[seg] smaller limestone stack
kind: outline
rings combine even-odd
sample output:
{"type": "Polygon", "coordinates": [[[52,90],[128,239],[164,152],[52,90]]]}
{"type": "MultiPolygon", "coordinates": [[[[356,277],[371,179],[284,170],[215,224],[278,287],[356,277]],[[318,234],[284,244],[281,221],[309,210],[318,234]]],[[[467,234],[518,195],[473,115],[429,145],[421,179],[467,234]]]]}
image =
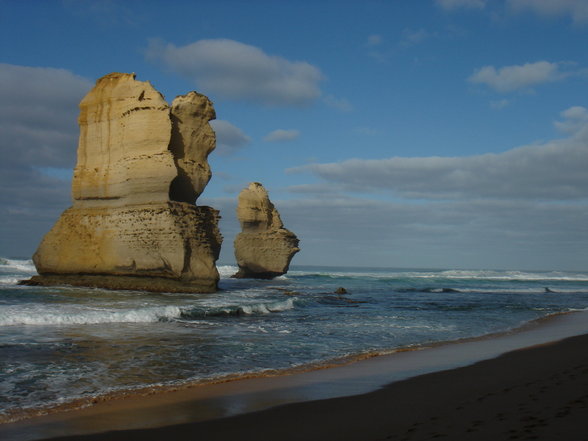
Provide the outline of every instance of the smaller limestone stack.
{"type": "Polygon", "coordinates": [[[292,258],[300,250],[298,247],[299,241],[295,234],[284,228],[279,213],[269,199],[268,194],[264,187],[259,183],[254,182],[241,192],[238,199],[237,216],[240,222],[242,231],[236,238],[234,243],[235,255],[239,269],[238,273],[232,276],[238,278],[251,278],[270,279],[286,273],[292,258]]]}

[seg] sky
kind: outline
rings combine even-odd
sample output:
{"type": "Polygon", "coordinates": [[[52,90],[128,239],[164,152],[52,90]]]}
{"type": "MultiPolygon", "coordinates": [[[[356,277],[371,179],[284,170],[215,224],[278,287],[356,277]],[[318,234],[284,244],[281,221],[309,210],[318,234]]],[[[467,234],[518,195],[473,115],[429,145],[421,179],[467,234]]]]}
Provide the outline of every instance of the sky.
{"type": "Polygon", "coordinates": [[[78,104],[98,78],[111,72],[134,72],[140,81],[149,81],[171,102],[175,96],[195,90],[210,97],[216,110],[217,149],[208,157],[214,176],[196,204],[219,208],[224,239],[220,263],[234,263],[232,242],[239,229],[235,214],[237,194],[253,180],[265,185],[287,228],[299,235],[301,250],[291,264],[407,268],[550,270],[588,271],[588,0],[365,0],[230,1],[0,0],[0,256],[30,258],[43,236],[71,203],[71,174],[76,161],[78,104]]]}

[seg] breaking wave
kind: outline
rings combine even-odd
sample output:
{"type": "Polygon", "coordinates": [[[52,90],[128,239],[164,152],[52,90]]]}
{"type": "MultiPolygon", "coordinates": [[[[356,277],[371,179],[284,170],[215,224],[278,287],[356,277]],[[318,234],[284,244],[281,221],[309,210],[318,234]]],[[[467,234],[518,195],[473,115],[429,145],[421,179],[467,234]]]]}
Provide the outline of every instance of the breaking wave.
{"type": "Polygon", "coordinates": [[[20,280],[23,278],[21,277],[16,277],[9,276],[5,277],[0,277],[0,285],[17,285],[20,280]]]}
{"type": "Polygon", "coordinates": [[[113,323],[146,323],[172,319],[181,315],[181,308],[174,306],[168,306],[166,307],[159,307],[125,310],[81,310],[73,309],[48,310],[45,308],[4,308],[0,316],[0,326],[29,325],[73,325],[90,324],[113,323]]]}
{"type": "Polygon", "coordinates": [[[0,258],[0,269],[4,272],[11,271],[15,271],[28,273],[32,273],[32,274],[36,273],[36,269],[32,260],[24,260],[14,259],[0,258]]]}
{"type": "Polygon", "coordinates": [[[260,314],[266,314],[280,312],[292,309],[295,307],[295,298],[289,298],[282,301],[260,303],[244,305],[239,305],[225,306],[206,308],[195,308],[182,312],[181,317],[184,318],[194,319],[208,317],[236,316],[260,314]]]}
{"type": "Polygon", "coordinates": [[[229,278],[233,275],[237,273],[238,269],[238,267],[233,265],[221,265],[217,266],[217,269],[221,278],[229,278]]]}
{"type": "Polygon", "coordinates": [[[205,308],[197,307],[197,308],[173,306],[151,307],[136,309],[112,310],[91,310],[71,307],[67,308],[51,309],[40,307],[29,307],[25,305],[3,308],[0,314],[0,326],[35,325],[41,326],[62,325],[84,325],[114,323],[150,323],[177,320],[191,320],[209,317],[237,316],[274,313],[294,309],[294,297],[283,301],[205,308]]]}
{"type": "Polygon", "coordinates": [[[449,279],[471,279],[494,280],[509,280],[532,281],[551,280],[556,281],[560,280],[565,281],[588,281],[588,274],[561,272],[557,271],[543,272],[508,271],[491,271],[493,270],[484,271],[449,270],[431,274],[431,277],[441,277],[449,279]]]}
{"type": "Polygon", "coordinates": [[[565,272],[561,271],[537,272],[480,270],[436,270],[429,271],[419,270],[413,271],[409,270],[403,271],[386,270],[376,271],[367,269],[363,273],[360,269],[356,272],[328,272],[298,271],[294,270],[289,272],[290,276],[307,277],[313,277],[331,280],[346,280],[364,279],[397,281],[403,279],[422,279],[482,281],[486,280],[491,281],[571,281],[583,282],[588,281],[588,274],[584,273],[565,272]]]}

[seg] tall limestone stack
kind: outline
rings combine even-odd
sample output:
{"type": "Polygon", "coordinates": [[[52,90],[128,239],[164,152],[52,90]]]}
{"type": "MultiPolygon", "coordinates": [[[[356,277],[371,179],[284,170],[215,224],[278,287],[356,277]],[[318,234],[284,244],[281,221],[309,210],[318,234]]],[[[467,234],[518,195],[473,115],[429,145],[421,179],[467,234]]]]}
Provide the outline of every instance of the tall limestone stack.
{"type": "Polygon", "coordinates": [[[239,269],[238,273],[233,276],[239,278],[253,278],[270,279],[286,273],[292,258],[300,250],[298,247],[299,241],[295,234],[285,228],[278,212],[270,200],[267,192],[261,184],[254,182],[241,192],[238,199],[237,216],[241,225],[242,232],[238,234],[234,242],[235,255],[239,269]]]}
{"type": "Polygon", "coordinates": [[[73,206],[65,211],[52,229],[44,238],[33,258],[39,275],[28,283],[49,285],[62,284],[157,291],[192,292],[212,292],[216,290],[219,277],[215,264],[219,254],[222,238],[218,230],[218,210],[194,204],[212,175],[206,157],[215,147],[215,134],[208,122],[216,117],[212,104],[207,97],[194,92],[176,98],[170,107],[159,92],[148,82],[137,81],[134,74],[112,73],[99,79],[94,87],[80,103],[80,137],[72,186],[73,206]]]}

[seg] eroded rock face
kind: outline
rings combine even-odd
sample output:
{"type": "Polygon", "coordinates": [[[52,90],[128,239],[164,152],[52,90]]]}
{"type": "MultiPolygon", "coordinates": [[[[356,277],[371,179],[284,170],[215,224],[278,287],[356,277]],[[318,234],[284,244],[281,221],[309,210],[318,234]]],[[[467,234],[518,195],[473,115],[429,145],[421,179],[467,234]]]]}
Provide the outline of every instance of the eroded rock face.
{"type": "Polygon", "coordinates": [[[216,290],[219,277],[215,264],[219,254],[222,238],[218,230],[218,212],[210,207],[196,206],[195,202],[212,175],[206,157],[215,147],[215,134],[208,122],[216,117],[212,104],[207,97],[193,92],[175,99],[171,107],[149,82],[135,81],[135,74],[113,73],[101,78],[80,104],[80,135],[77,163],[72,184],[73,206],[64,212],[53,228],[44,238],[33,258],[40,276],[32,279],[32,284],[68,284],[121,289],[144,289],[157,291],[210,292],[216,290]]]}
{"type": "Polygon", "coordinates": [[[169,185],[177,174],[172,153],[169,149],[171,129],[170,109],[162,95],[153,88],[149,82],[136,81],[134,74],[113,73],[99,79],[94,88],[81,100],[79,117],[80,133],[76,164],[72,185],[74,207],[109,207],[145,203],[160,203],[169,201],[169,185]]]}
{"type": "Polygon", "coordinates": [[[261,184],[253,182],[241,192],[238,199],[237,216],[241,224],[242,232],[238,234],[234,242],[235,256],[240,270],[233,276],[239,278],[261,278],[268,279],[287,273],[292,257],[300,250],[298,247],[299,241],[295,234],[285,228],[278,212],[270,200],[267,192],[261,184]]]}
{"type": "Polygon", "coordinates": [[[217,118],[212,104],[206,96],[193,92],[184,95],[176,97],[172,103],[171,112],[172,129],[170,147],[178,171],[178,175],[172,183],[170,197],[175,200],[189,202],[193,201],[199,197],[211,178],[211,172],[207,159],[208,155],[215,149],[216,141],[215,133],[208,122],[217,118]]]}

